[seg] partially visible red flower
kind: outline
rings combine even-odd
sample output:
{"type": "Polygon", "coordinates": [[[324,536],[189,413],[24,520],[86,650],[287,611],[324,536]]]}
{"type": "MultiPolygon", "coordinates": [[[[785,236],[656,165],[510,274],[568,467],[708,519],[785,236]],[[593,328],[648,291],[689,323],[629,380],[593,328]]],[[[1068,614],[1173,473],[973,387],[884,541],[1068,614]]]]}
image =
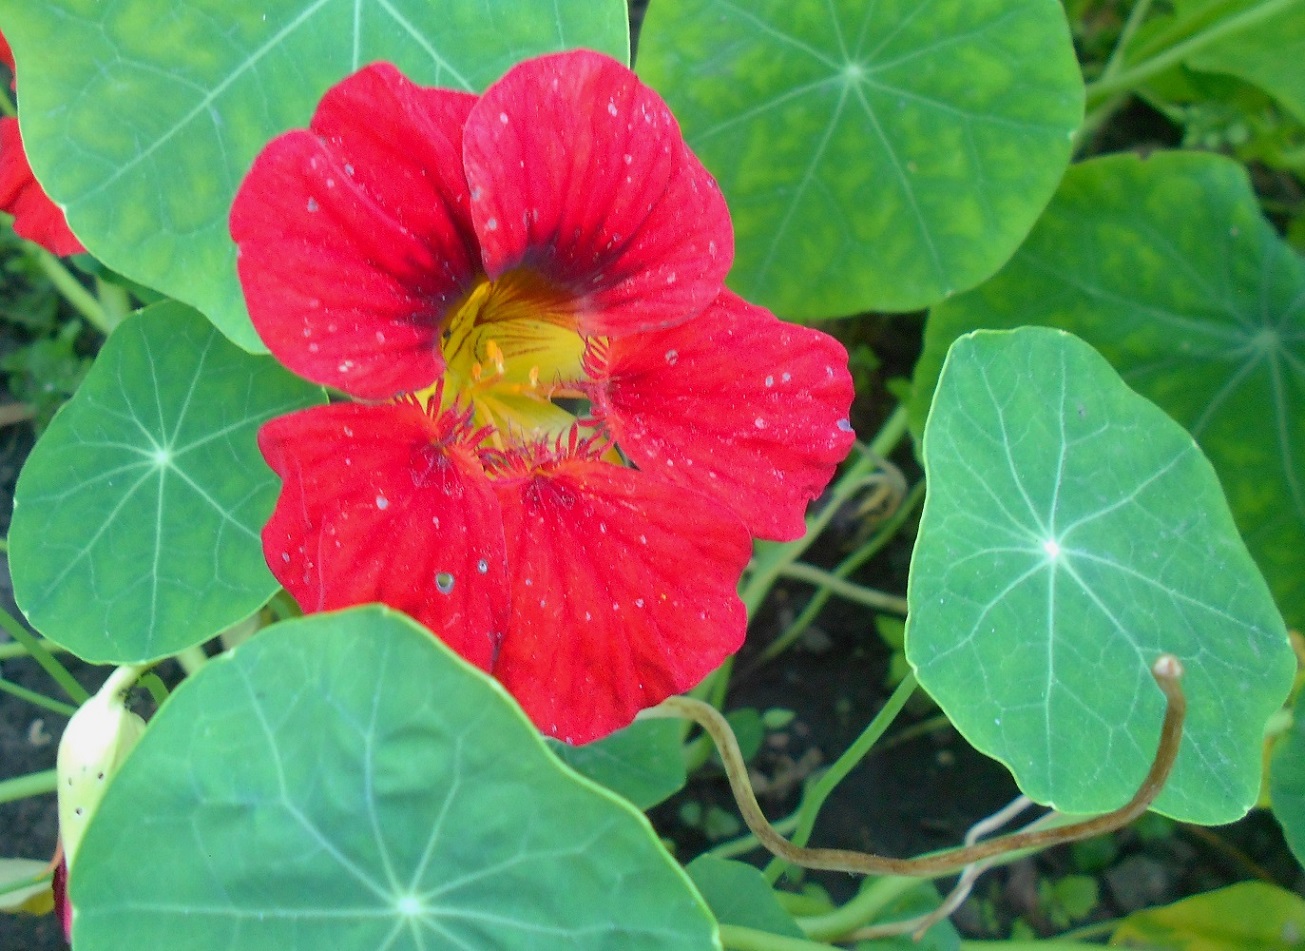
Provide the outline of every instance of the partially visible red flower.
{"type": "MultiPolygon", "coordinates": [[[[50,198],[36,179],[27,158],[16,117],[0,118],[0,210],[14,216],[13,230],[21,237],[39,244],[56,255],[63,256],[85,252],[85,248],[69,228],[63,212],[50,198]]],[[[8,42],[0,34],[0,60],[13,72],[15,63],[8,42]]]]}
{"type": "Polygon", "coordinates": [[[853,390],[843,347],[821,332],[784,323],[722,288],[733,254],[732,228],[718,187],[687,147],[664,102],[625,67],[594,52],[549,55],[519,64],[481,96],[415,86],[386,63],[367,67],[328,91],[308,129],[286,133],[261,153],[235,199],[231,225],[251,320],[275,356],[301,375],[369,402],[331,405],[272,420],[260,432],[260,447],[284,486],[262,539],[276,578],[311,612],[379,600],[419,618],[468,660],[496,675],[542,730],[571,742],[588,742],[628,723],[638,711],[695,684],[741,645],[747,618],[735,591],[755,537],[790,540],[803,534],[805,504],[821,492],[854,439],[847,418],[853,390]]]}

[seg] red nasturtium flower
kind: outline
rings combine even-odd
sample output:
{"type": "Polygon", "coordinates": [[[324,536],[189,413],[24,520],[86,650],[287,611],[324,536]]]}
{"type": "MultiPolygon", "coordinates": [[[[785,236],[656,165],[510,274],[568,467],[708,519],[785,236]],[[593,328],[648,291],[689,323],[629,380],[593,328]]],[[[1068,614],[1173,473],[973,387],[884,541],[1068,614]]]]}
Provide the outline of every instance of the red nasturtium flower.
{"type": "Polygon", "coordinates": [[[281,135],[261,153],[235,199],[231,224],[251,318],[272,352],[295,372],[364,401],[301,411],[265,424],[258,441],[284,488],[262,538],[274,574],[308,611],[381,601],[422,620],[466,659],[497,676],[542,730],[572,743],[592,740],[625,725],[641,709],[695,684],[742,644],[746,616],[735,591],[754,537],[791,540],[804,532],[803,513],[850,447],[851,382],[842,346],[822,333],[786,324],[722,288],[733,254],[732,226],[716,184],[690,152],[664,102],[625,67],[594,52],[569,52],[523,62],[480,96],[414,85],[386,63],[364,68],[326,93],[308,129],[281,135]]]}
{"type": "MultiPolygon", "coordinates": [[[[27,158],[16,117],[0,118],[0,209],[14,217],[13,229],[20,236],[41,245],[56,255],[64,256],[84,252],[85,248],[69,228],[64,213],[50,198],[36,179],[27,158]]],[[[14,59],[7,41],[0,35],[0,61],[14,71],[14,59]]]]}

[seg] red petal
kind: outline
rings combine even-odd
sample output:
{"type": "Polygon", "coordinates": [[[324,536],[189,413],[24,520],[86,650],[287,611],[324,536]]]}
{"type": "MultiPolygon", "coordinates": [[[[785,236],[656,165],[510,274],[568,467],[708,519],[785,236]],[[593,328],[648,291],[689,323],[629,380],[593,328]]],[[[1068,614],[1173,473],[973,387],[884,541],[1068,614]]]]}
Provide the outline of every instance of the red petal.
{"type": "Polygon", "coordinates": [[[381,405],[338,404],[306,410],[270,421],[259,430],[259,449],[284,482],[275,510],[263,532],[264,553],[273,573],[306,611],[328,610],[379,601],[405,612],[432,629],[462,657],[488,670],[506,625],[508,601],[502,525],[495,495],[471,452],[450,431],[448,417],[435,422],[413,403],[381,405]]]}
{"type": "Polygon", "coordinates": [[[7,66],[11,73],[15,70],[15,64],[14,59],[10,45],[4,36],[0,33],[0,62],[7,66]]]}
{"type": "Polygon", "coordinates": [[[727,291],[697,319],[676,328],[613,340],[607,353],[607,380],[595,389],[595,411],[606,423],[615,440],[637,466],[685,487],[705,492],[738,514],[755,536],[780,540],[802,537],[806,504],[821,493],[855,439],[847,418],[854,391],[844,347],[825,333],[789,324],[727,291]]]}
{"type": "Polygon", "coordinates": [[[236,196],[231,217],[231,233],[239,248],[239,271],[253,324],[276,357],[300,375],[369,400],[428,387],[444,368],[439,346],[440,322],[449,305],[461,299],[480,269],[479,255],[467,209],[467,185],[461,168],[462,126],[475,98],[467,94],[415,86],[388,64],[376,64],[348,77],[324,96],[309,130],[295,130],[275,139],[261,152],[236,196]]]}
{"type": "Polygon", "coordinates": [[[512,584],[512,621],[494,672],[541,730],[572,743],[588,742],[629,724],[637,712],[696,684],[742,644],[747,616],[735,590],[752,548],[744,526],[707,498],[664,484],[635,471],[595,460],[569,459],[549,471],[499,484],[512,584]]]}
{"type": "Polygon", "coordinates": [[[487,273],[493,278],[517,266],[530,266],[577,295],[584,331],[604,336],[680,323],[702,310],[717,294],[733,257],[733,237],[727,209],[715,183],[684,143],[678,126],[662,99],[620,63],[593,52],[575,51],[523,61],[492,86],[473,109],[465,130],[465,163],[473,198],[471,207],[487,273]]]}
{"type": "Polygon", "coordinates": [[[14,216],[13,228],[19,236],[36,243],[59,256],[84,253],[86,249],[70,230],[63,212],[50,198],[35,178],[25,153],[17,119],[4,117],[0,122],[0,209],[14,216]]]}

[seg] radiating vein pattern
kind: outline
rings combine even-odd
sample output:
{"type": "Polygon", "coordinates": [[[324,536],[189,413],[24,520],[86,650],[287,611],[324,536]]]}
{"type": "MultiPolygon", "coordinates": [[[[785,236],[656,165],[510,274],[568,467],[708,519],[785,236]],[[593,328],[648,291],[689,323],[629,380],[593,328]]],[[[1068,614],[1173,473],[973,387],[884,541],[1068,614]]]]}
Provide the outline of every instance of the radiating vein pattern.
{"type": "Polygon", "coordinates": [[[1264,219],[1242,166],[1214,155],[1170,153],[1142,160],[1134,156],[1110,156],[1074,166],[1035,230],[1004,270],[983,287],[940,305],[929,317],[925,351],[916,372],[915,418],[921,422],[929,391],[948,343],[966,330],[1045,323],[1075,333],[1099,350],[1133,388],[1156,403],[1191,432],[1218,472],[1239,528],[1292,627],[1305,624],[1305,576],[1299,558],[1305,542],[1305,262],[1264,219]]]}
{"type": "Polygon", "coordinates": [[[257,153],[275,134],[307,124],[320,97],[334,83],[368,62],[390,60],[421,83],[481,90],[522,57],[580,45],[628,59],[628,20],[621,0],[568,0],[520,5],[507,17],[496,16],[499,0],[269,0],[255,4],[200,0],[161,9],[157,0],[48,0],[0,0],[6,34],[22,52],[25,81],[24,136],[42,183],[66,209],[73,229],[96,256],[119,272],[199,308],[235,342],[251,350],[263,349],[246,316],[236,279],[227,219],[234,193],[257,153]],[[39,53],[74,49],[77,56],[39,53]]]}
{"type": "Polygon", "coordinates": [[[14,564],[16,595],[32,622],[48,636],[87,658],[118,663],[150,660],[200,642],[255,611],[277,588],[263,561],[259,532],[275,497],[277,482],[258,454],[254,435],[264,421],[322,400],[319,390],[290,376],[266,358],[251,357],[230,344],[199,315],[180,305],[165,303],[130,319],[106,344],[79,392],[42,437],[20,481],[10,544],[23,555],[14,564]]]}
{"type": "Polygon", "coordinates": [[[156,720],[101,806],[111,816],[84,845],[88,869],[78,882],[79,940],[105,934],[114,942],[156,931],[194,951],[284,951],[288,948],[505,949],[575,948],[579,951],[710,951],[715,924],[639,813],[559,765],[507,695],[414,623],[384,608],[372,607],[279,625],[199,673],[156,720]],[[120,836],[166,861],[139,863],[113,839],[120,836]]]}
{"type": "Polygon", "coordinates": [[[738,241],[731,281],[736,289],[787,316],[839,316],[867,309],[915,309],[975,283],[998,266],[1031,225],[1068,161],[1069,134],[1081,118],[1081,84],[1061,12],[1042,0],[976,0],[965,5],[936,0],[662,0],[651,8],[641,31],[639,69],[670,101],[691,143],[721,184],[733,212],[738,241]]]}
{"type": "Polygon", "coordinates": [[[952,346],[923,440],[929,491],[910,577],[907,653],[923,684],[975,745],[1009,765],[1027,795],[1070,812],[1106,811],[1127,801],[1150,764],[1165,703],[1148,670],[1160,653],[1173,653],[1184,662],[1191,710],[1185,751],[1158,808],[1195,821],[1230,821],[1251,806],[1258,790],[1258,736],[1290,684],[1292,661],[1281,617],[1234,527],[1213,470],[1189,436],[1152,404],[1133,393],[1092,348],[1065,333],[1044,328],[968,334],[952,346]]]}

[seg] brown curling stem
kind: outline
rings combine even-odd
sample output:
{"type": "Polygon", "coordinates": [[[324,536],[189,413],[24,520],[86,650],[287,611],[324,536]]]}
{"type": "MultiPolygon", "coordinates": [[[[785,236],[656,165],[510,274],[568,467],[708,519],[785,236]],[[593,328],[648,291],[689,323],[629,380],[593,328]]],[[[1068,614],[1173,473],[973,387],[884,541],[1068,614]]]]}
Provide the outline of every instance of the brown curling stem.
{"type": "Polygon", "coordinates": [[[851,850],[795,846],[780,835],[766,819],[753,793],[740,747],[726,719],[708,703],[677,695],[640,714],[640,718],[679,718],[693,720],[711,737],[718,749],[734,796],[746,823],[761,844],[785,861],[805,868],[862,874],[933,877],[1012,851],[1043,848],[1096,836],[1126,826],[1146,812],[1167,781],[1179,752],[1187,701],[1180,685],[1183,667],[1175,655],[1162,654],[1152,666],[1152,674],[1168,700],[1159,743],[1152,766],[1132,799],[1121,808],[1093,818],[1053,828],[1014,833],[936,855],[907,859],[893,858],[851,850]]]}

